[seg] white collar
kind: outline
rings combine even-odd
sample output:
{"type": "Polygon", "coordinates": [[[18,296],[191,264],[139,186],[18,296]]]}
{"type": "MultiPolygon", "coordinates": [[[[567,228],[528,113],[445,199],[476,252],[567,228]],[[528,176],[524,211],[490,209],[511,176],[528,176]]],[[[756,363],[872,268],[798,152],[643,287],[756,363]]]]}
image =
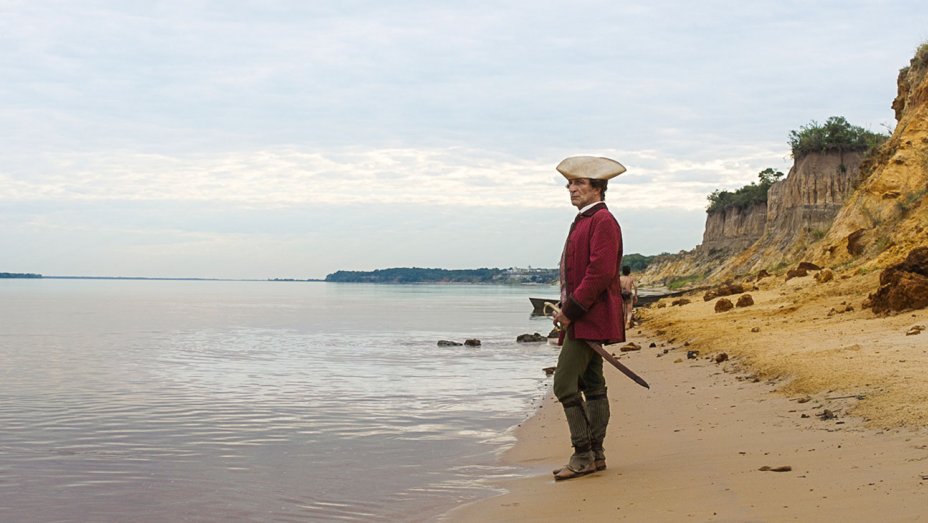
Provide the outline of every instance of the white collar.
{"type": "Polygon", "coordinates": [[[605,203],[601,200],[590,204],[584,207],[577,212],[581,214],[589,210],[595,206],[601,203],[605,203]]]}

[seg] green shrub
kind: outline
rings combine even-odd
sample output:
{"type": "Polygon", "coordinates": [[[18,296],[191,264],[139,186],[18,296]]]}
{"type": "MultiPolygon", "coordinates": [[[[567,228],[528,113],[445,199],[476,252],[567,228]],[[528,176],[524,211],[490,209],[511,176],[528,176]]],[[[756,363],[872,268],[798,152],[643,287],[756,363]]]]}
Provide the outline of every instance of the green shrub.
{"type": "Polygon", "coordinates": [[[887,135],[869,131],[860,127],[851,125],[843,116],[832,116],[823,124],[813,121],[797,130],[790,131],[788,143],[791,147],[793,158],[797,159],[807,154],[817,152],[867,151],[881,144],[888,139],[887,135]]]}
{"type": "Polygon", "coordinates": [[[707,208],[708,213],[720,212],[727,209],[734,208],[745,209],[753,205],[766,202],[769,188],[772,184],[782,178],[783,173],[772,168],[768,168],[758,173],[759,182],[753,182],[733,192],[716,190],[706,197],[710,202],[707,208]]]}

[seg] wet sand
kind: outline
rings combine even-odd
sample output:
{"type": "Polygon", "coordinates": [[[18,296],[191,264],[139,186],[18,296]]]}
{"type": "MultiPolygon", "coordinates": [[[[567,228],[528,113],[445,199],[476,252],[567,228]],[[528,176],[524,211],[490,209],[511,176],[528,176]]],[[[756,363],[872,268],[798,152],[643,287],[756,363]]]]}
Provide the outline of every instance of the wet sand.
{"type": "Polygon", "coordinates": [[[444,517],[448,521],[563,521],[567,518],[594,521],[928,521],[928,433],[923,418],[927,406],[921,397],[928,368],[928,333],[904,336],[909,325],[928,323],[928,310],[878,319],[858,305],[870,280],[846,280],[827,287],[808,279],[765,283],[752,293],[757,305],[716,315],[712,303],[696,297],[690,305],[648,310],[642,328],[633,330],[630,340],[641,344],[642,351],[621,353],[621,359],[651,383],[650,391],[636,385],[614,369],[606,369],[613,415],[606,443],[608,470],[556,484],[550,470],[565,463],[571,449],[561,406],[549,397],[518,430],[518,443],[503,456],[504,462],[527,468],[529,476],[496,483],[508,493],[455,509],[444,517]],[[856,311],[830,313],[833,307],[854,302],[856,311]],[[716,364],[715,357],[723,350],[733,359],[716,364]],[[689,350],[701,351],[696,359],[686,358],[689,350]],[[764,468],[790,468],[778,473],[764,468]]]}

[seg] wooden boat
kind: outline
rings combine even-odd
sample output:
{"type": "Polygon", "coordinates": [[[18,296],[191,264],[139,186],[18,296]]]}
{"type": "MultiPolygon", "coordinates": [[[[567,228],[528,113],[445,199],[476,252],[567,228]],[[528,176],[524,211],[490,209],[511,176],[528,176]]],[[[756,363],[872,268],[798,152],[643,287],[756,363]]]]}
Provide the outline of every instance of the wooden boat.
{"type": "Polygon", "coordinates": [[[548,302],[552,303],[556,305],[560,302],[559,298],[542,298],[528,297],[533,307],[532,315],[545,315],[544,310],[544,303],[548,302]]]}

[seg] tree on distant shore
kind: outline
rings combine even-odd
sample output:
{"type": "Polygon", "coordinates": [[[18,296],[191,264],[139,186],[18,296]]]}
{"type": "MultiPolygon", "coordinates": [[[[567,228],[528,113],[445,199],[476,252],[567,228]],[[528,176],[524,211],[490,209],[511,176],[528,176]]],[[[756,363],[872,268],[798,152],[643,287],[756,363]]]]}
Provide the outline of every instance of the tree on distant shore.
{"type": "Polygon", "coordinates": [[[865,152],[881,144],[888,139],[887,135],[869,131],[861,127],[852,125],[843,116],[832,116],[823,124],[813,121],[797,130],[790,131],[788,142],[791,148],[793,158],[797,159],[809,153],[822,152],[833,152],[852,151],[865,152]]]}

